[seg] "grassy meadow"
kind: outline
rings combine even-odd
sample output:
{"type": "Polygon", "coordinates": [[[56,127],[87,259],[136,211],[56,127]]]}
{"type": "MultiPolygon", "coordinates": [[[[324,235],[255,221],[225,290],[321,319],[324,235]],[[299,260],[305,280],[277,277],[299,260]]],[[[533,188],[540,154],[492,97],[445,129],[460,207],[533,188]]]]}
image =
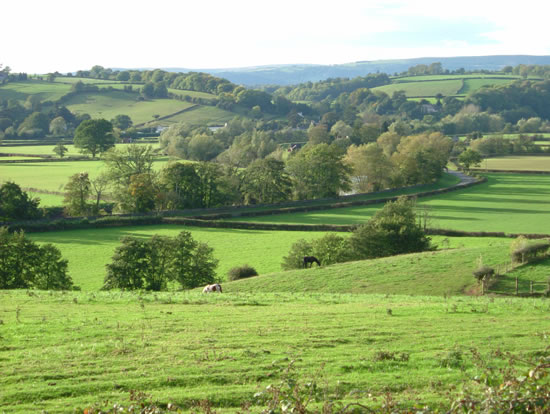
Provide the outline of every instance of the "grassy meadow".
{"type": "Polygon", "coordinates": [[[214,255],[219,261],[217,272],[220,278],[225,278],[227,271],[233,267],[248,264],[253,267],[261,274],[279,271],[283,256],[287,254],[292,244],[302,238],[307,240],[322,236],[324,233],[308,232],[284,232],[241,230],[200,228],[172,225],[123,227],[104,229],[72,230],[67,231],[27,234],[30,238],[41,243],[51,243],[58,247],[63,255],[69,262],[69,271],[75,283],[85,290],[97,290],[102,286],[105,273],[105,265],[110,262],[115,249],[120,245],[120,239],[126,236],[143,237],[150,237],[155,234],[174,237],[184,230],[191,231],[194,238],[199,241],[208,243],[214,250],[214,255]]]}
{"type": "Polygon", "coordinates": [[[306,382],[315,381],[327,398],[344,403],[357,402],[379,410],[388,392],[401,407],[412,407],[414,403],[445,408],[467,386],[476,386],[473,377],[484,374],[475,362],[477,353],[492,367],[505,367],[498,352],[509,352],[524,359],[536,356],[548,345],[549,305],[547,300],[535,299],[374,295],[299,293],[234,293],[206,296],[194,292],[146,294],[111,292],[46,292],[2,291],[0,295],[0,359],[2,366],[0,381],[0,411],[12,414],[35,412],[64,413],[80,412],[95,403],[106,408],[117,402],[128,405],[131,389],[145,392],[161,405],[172,403],[189,410],[200,400],[208,400],[218,413],[233,413],[249,402],[251,412],[259,412],[263,403],[253,395],[285,380],[289,366],[296,373],[301,390],[306,382]]]}
{"type": "Polygon", "coordinates": [[[445,96],[449,96],[456,95],[463,86],[463,81],[460,79],[442,80],[440,81],[436,80],[428,82],[420,82],[398,83],[372,88],[376,91],[382,91],[391,96],[395,91],[404,91],[407,97],[430,96],[434,96],[439,93],[445,96]]]}
{"type": "MultiPolygon", "coordinates": [[[[7,153],[31,155],[38,155],[57,156],[53,151],[55,145],[40,145],[18,146],[2,145],[0,148],[0,153],[7,153]]],[[[68,151],[65,154],[65,156],[84,156],[73,144],[64,144],[68,151]]],[[[155,148],[158,148],[158,143],[142,143],[137,142],[132,145],[151,145],[155,148]]],[[[115,147],[118,149],[124,148],[127,144],[115,144],[115,147]]],[[[6,159],[15,159],[15,157],[6,157],[6,159]]]]}
{"type": "Polygon", "coordinates": [[[77,114],[88,113],[94,118],[100,118],[111,119],[120,114],[128,115],[136,125],[137,124],[154,121],[153,115],[158,115],[162,117],[181,111],[192,106],[192,103],[170,99],[157,99],[149,101],[138,101],[136,94],[117,90],[108,92],[79,94],[69,99],[66,103],[66,107],[72,112],[77,114]]]}
{"type": "MultiPolygon", "coordinates": [[[[428,227],[472,231],[479,231],[517,233],[537,233],[550,234],[550,211],[548,207],[550,200],[550,175],[529,175],[502,173],[489,173],[487,182],[465,189],[418,199],[418,206],[428,210],[430,219],[428,227]]],[[[359,206],[299,213],[274,215],[250,218],[244,217],[235,220],[262,222],[318,224],[357,224],[366,222],[382,205],[371,206],[359,206]]]]}
{"type": "Polygon", "coordinates": [[[233,119],[238,114],[236,113],[212,106],[197,106],[183,113],[172,116],[167,119],[162,121],[162,124],[168,125],[175,123],[183,122],[194,125],[220,125],[233,119]]]}
{"type": "Polygon", "coordinates": [[[21,104],[25,102],[29,95],[38,95],[41,101],[55,101],[59,99],[70,91],[71,85],[67,84],[53,83],[43,81],[11,82],[4,85],[0,85],[0,99],[5,100],[18,100],[21,104]]]}
{"type": "MultiPolygon", "coordinates": [[[[496,170],[506,170],[529,171],[539,171],[550,172],[550,156],[517,156],[511,155],[502,157],[488,158],[484,159],[478,169],[482,171],[485,169],[496,170]]],[[[548,145],[548,142],[544,142],[545,145],[548,145]]]]}
{"type": "MultiPolygon", "coordinates": [[[[12,181],[24,188],[29,188],[46,191],[51,191],[62,192],[70,176],[84,171],[89,173],[91,179],[95,178],[105,169],[104,162],[100,160],[89,160],[85,161],[60,161],[42,162],[10,163],[0,164],[0,182],[12,181]]],[[[170,161],[169,157],[158,157],[153,166],[154,169],[161,169],[164,165],[170,161]]],[[[42,202],[40,206],[46,206],[42,202]]]]}

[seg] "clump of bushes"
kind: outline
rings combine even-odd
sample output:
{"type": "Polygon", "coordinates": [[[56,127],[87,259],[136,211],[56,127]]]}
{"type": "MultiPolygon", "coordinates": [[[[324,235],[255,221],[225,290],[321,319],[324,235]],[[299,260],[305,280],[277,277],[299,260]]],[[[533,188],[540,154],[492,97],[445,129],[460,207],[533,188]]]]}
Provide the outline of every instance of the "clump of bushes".
{"type": "Polygon", "coordinates": [[[313,241],[300,240],[292,246],[288,256],[284,257],[282,265],[283,270],[295,269],[303,267],[303,257],[313,255],[324,265],[339,263],[355,260],[362,260],[408,253],[427,251],[433,249],[430,239],[419,223],[415,211],[415,201],[401,196],[397,201],[390,201],[365,224],[355,229],[350,237],[346,237],[334,234],[328,234],[321,238],[313,241]]]}
{"type": "Polygon", "coordinates": [[[513,251],[511,255],[512,261],[516,263],[522,263],[529,262],[535,259],[540,255],[546,255],[550,248],[550,244],[547,240],[546,242],[544,242],[528,245],[520,248],[513,251]]]}
{"type": "Polygon", "coordinates": [[[480,267],[472,273],[477,280],[480,284],[483,280],[487,280],[490,278],[495,275],[495,270],[492,268],[488,266],[485,265],[480,267]]]}
{"type": "Polygon", "coordinates": [[[10,233],[7,227],[0,227],[0,289],[31,289],[54,290],[69,290],[74,288],[72,279],[67,272],[67,260],[63,259],[59,250],[51,244],[39,245],[26,237],[23,231],[10,233]]]}
{"type": "Polygon", "coordinates": [[[149,239],[126,237],[121,240],[121,244],[115,251],[111,263],[107,265],[107,273],[102,290],[116,289],[129,290],[141,289],[155,291],[166,290],[171,283],[178,283],[182,289],[189,289],[216,282],[215,269],[219,261],[213,257],[213,249],[206,244],[194,240],[190,232],[183,231],[174,238],[156,235],[149,239]]]}
{"type": "Polygon", "coordinates": [[[233,281],[237,280],[251,277],[258,276],[258,272],[252,267],[247,264],[240,266],[231,268],[228,272],[227,276],[229,281],[233,281]]]}

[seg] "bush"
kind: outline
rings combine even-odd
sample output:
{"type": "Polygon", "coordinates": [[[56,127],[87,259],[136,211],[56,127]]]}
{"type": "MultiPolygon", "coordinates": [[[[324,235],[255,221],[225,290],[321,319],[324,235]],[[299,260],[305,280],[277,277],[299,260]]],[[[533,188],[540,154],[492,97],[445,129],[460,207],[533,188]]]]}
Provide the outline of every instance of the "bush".
{"type": "Polygon", "coordinates": [[[0,221],[9,221],[33,219],[41,217],[41,213],[38,207],[40,199],[35,198],[31,198],[26,192],[21,190],[20,186],[12,182],[6,182],[0,186],[0,221]]]}
{"type": "Polygon", "coordinates": [[[495,272],[493,268],[486,266],[482,266],[473,272],[474,276],[477,280],[480,284],[484,279],[488,279],[493,276],[495,272]]]}
{"type": "Polygon", "coordinates": [[[540,243],[529,245],[518,249],[512,252],[512,261],[516,263],[521,263],[528,262],[536,258],[540,254],[546,255],[550,247],[549,241],[540,243]]]}
{"type": "Polygon", "coordinates": [[[414,208],[416,202],[401,196],[397,201],[386,203],[382,210],[378,211],[371,220],[354,231],[350,239],[351,246],[355,259],[359,260],[375,258],[407,253],[420,252],[432,249],[429,238],[418,223],[414,208]]]}
{"type": "Polygon", "coordinates": [[[215,272],[218,262],[213,256],[213,249],[206,244],[195,241],[192,237],[190,232],[184,231],[174,238],[155,235],[149,239],[126,237],[122,239],[122,245],[116,249],[111,263],[107,265],[107,274],[105,278],[103,289],[111,289],[116,288],[133,290],[142,289],[155,291],[166,290],[169,282],[178,282],[183,289],[193,288],[216,281],[215,272]]]}
{"type": "Polygon", "coordinates": [[[332,233],[327,233],[325,236],[311,241],[307,241],[302,239],[293,244],[289,252],[288,256],[284,257],[281,266],[283,270],[298,269],[304,266],[303,260],[304,256],[315,256],[323,265],[327,265],[349,261],[354,259],[349,242],[348,238],[332,233]]]}
{"type": "Polygon", "coordinates": [[[0,232],[0,289],[23,289],[70,290],[73,286],[72,278],[67,274],[67,260],[61,258],[61,254],[55,246],[47,244],[41,246],[26,238],[23,232],[9,233],[7,227],[1,227],[0,232]]]}
{"type": "Polygon", "coordinates": [[[247,264],[245,264],[245,265],[237,267],[231,268],[228,272],[228,279],[229,281],[233,281],[245,278],[256,276],[258,275],[257,271],[252,267],[247,264]]]}

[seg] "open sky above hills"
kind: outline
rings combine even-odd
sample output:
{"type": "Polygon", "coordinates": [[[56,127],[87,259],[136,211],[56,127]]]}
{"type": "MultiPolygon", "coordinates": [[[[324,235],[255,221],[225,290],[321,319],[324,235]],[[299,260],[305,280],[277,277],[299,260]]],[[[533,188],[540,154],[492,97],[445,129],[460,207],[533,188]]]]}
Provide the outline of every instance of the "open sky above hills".
{"type": "Polygon", "coordinates": [[[6,2],[2,7],[4,41],[0,53],[0,63],[9,66],[16,72],[43,73],[57,70],[63,72],[88,69],[97,64],[107,67],[153,67],[221,68],[294,63],[333,64],[367,60],[410,58],[432,56],[436,57],[511,54],[550,55],[550,38],[543,33],[550,5],[541,1],[527,0],[520,5],[492,0],[482,1],[465,0],[459,3],[445,0],[426,0],[419,2],[400,0],[373,0],[363,1],[343,0],[339,2],[291,1],[214,0],[207,2],[187,2],[164,0],[141,4],[125,0],[114,1],[100,0],[90,3],[61,0],[42,1],[32,0],[24,2],[6,2]]]}

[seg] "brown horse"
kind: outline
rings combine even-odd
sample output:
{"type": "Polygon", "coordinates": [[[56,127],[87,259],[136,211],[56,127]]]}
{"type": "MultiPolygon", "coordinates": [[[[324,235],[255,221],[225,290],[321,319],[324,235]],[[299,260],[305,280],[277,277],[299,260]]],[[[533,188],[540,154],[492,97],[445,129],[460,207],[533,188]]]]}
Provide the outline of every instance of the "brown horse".
{"type": "Polygon", "coordinates": [[[320,268],[321,264],[321,263],[316,257],[312,256],[304,256],[303,259],[303,264],[304,268],[310,267],[314,264],[312,263],[317,263],[320,268]]]}

